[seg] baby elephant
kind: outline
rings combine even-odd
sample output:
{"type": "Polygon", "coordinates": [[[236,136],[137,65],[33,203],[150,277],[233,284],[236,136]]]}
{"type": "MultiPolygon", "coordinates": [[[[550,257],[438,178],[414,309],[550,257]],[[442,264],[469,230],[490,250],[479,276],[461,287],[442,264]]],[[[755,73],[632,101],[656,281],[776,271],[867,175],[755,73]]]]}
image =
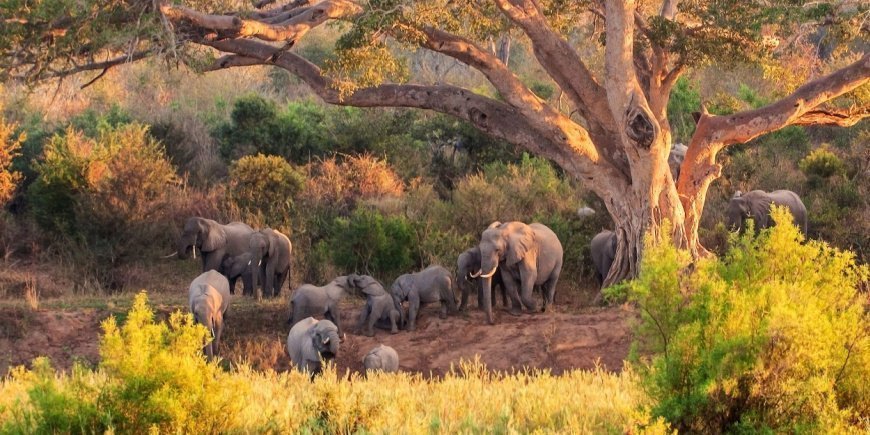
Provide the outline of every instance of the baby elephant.
{"type": "Polygon", "coordinates": [[[322,372],[322,361],[328,361],[335,358],[339,350],[339,338],[336,326],[329,320],[319,320],[309,317],[295,324],[289,332],[287,340],[287,351],[292,363],[297,370],[309,372],[313,376],[322,372]]]}
{"type": "Polygon", "coordinates": [[[349,288],[347,276],[340,276],[324,286],[320,287],[309,284],[304,284],[295,290],[290,300],[290,310],[291,314],[287,324],[291,325],[309,316],[328,319],[336,325],[339,335],[341,334],[339,303],[349,288]]]}
{"type": "Polygon", "coordinates": [[[253,295],[252,274],[253,269],[250,265],[252,258],[252,253],[244,253],[237,256],[226,255],[222,263],[223,270],[229,281],[231,294],[234,294],[236,280],[241,278],[243,285],[243,295],[249,296],[253,295]]]}
{"type": "Polygon", "coordinates": [[[388,373],[397,372],[399,367],[399,358],[397,352],[392,347],[381,344],[368,352],[363,359],[363,363],[367,374],[374,371],[380,371],[388,373]]]}
{"type": "Polygon", "coordinates": [[[355,287],[361,289],[362,293],[366,295],[366,304],[360,313],[359,318],[358,329],[362,330],[365,324],[364,334],[370,337],[374,335],[374,327],[377,322],[380,326],[384,325],[388,322],[392,334],[398,333],[398,326],[404,322],[402,307],[396,303],[392,295],[386,291],[380,283],[370,276],[364,275],[351,275],[347,278],[355,287]]]}
{"type": "Polygon", "coordinates": [[[441,306],[440,318],[445,318],[448,312],[452,313],[456,312],[456,302],[453,287],[453,279],[451,273],[442,266],[430,266],[422,271],[415,273],[402,275],[397,278],[391,289],[392,295],[399,307],[406,299],[409,303],[408,324],[408,330],[414,331],[416,319],[421,304],[440,302],[441,306]]]}
{"type": "Polygon", "coordinates": [[[224,323],[223,321],[230,303],[229,282],[225,276],[214,270],[210,270],[203,273],[193,280],[189,288],[189,306],[196,322],[201,324],[210,330],[212,338],[203,348],[203,352],[211,359],[218,351],[224,323]]]}

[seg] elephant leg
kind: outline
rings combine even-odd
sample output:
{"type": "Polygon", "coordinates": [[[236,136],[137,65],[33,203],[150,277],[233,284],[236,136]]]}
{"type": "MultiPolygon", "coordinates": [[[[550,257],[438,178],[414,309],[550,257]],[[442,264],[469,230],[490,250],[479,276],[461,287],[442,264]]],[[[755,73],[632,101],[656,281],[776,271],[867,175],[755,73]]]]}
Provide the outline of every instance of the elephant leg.
{"type": "Polygon", "coordinates": [[[235,295],[235,285],[237,281],[238,276],[235,276],[228,279],[229,283],[229,290],[231,295],[235,295]]]}
{"type": "Polygon", "coordinates": [[[484,293],[484,291],[482,282],[478,281],[477,302],[477,308],[480,310],[484,309],[483,303],[484,297],[483,291],[484,293]]]}
{"type": "Polygon", "coordinates": [[[470,283],[466,282],[460,282],[461,292],[461,299],[459,307],[459,311],[466,311],[468,306],[468,297],[470,292],[468,288],[470,283]]]}
{"type": "Polygon", "coordinates": [[[398,323],[400,316],[399,312],[395,309],[390,309],[389,314],[391,325],[391,334],[395,334],[399,332],[398,323]]]}
{"type": "Polygon", "coordinates": [[[378,319],[383,315],[382,310],[373,309],[368,318],[366,332],[367,337],[374,337],[374,326],[378,319]]]}
{"type": "Polygon", "coordinates": [[[287,279],[289,272],[289,268],[288,270],[277,274],[276,280],[275,280],[273,293],[275,297],[279,296],[282,289],[284,283],[287,279]]]}
{"type": "Polygon", "coordinates": [[[502,271],[502,283],[511,301],[510,315],[518,316],[522,314],[522,306],[518,292],[517,284],[507,271],[502,271]]]}
{"type": "Polygon", "coordinates": [[[534,312],[537,311],[537,304],[533,297],[533,292],[537,275],[536,271],[531,271],[527,273],[521,273],[521,301],[527,310],[534,312]]]}
{"type": "Polygon", "coordinates": [[[451,284],[448,279],[448,285],[442,289],[441,299],[442,311],[442,315],[446,317],[446,314],[453,314],[457,311],[456,300],[451,284]]]}
{"type": "Polygon", "coordinates": [[[503,283],[499,283],[498,290],[501,294],[503,306],[506,307],[508,306],[508,296],[505,287],[503,283]]]}
{"type": "Polygon", "coordinates": [[[336,303],[328,306],[327,308],[326,315],[329,319],[331,321],[336,325],[339,337],[341,337],[341,330],[340,313],[338,309],[337,302],[336,303]]]}
{"type": "Polygon", "coordinates": [[[363,328],[367,321],[369,314],[371,310],[369,305],[367,304],[361,311],[359,317],[357,325],[357,330],[361,332],[363,331],[363,328]]]}
{"type": "Polygon", "coordinates": [[[419,308],[420,308],[420,300],[419,296],[416,292],[412,292],[409,296],[408,301],[409,301],[408,330],[411,331],[415,331],[416,327],[416,320],[419,308]]]}
{"type": "Polygon", "coordinates": [[[268,297],[272,297],[276,296],[275,289],[276,274],[274,261],[270,258],[267,262],[266,266],[265,275],[265,280],[263,284],[263,291],[264,295],[268,295],[268,297]]]}

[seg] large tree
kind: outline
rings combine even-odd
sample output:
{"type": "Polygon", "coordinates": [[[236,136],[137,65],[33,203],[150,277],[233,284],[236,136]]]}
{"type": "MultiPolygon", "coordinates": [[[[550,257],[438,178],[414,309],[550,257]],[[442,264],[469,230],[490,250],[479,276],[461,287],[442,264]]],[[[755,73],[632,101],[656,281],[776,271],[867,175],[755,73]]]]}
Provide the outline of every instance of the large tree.
{"type": "Polygon", "coordinates": [[[205,70],[270,64],[296,75],[327,103],[365,107],[388,106],[429,109],[464,119],[480,129],[554,161],[603,200],[615,223],[618,247],[607,284],[636,274],[645,231],[661,232],[663,221],[671,220],[674,244],[688,248],[696,256],[707,253],[698,240],[698,228],[709,185],[722,173],[716,155],[727,147],[791,125],[852,125],[868,115],[867,83],[870,76],[870,56],[867,52],[867,5],[859,1],[737,0],[579,0],[295,0],[275,6],[268,0],[232,13],[217,13],[214,1],[192,0],[183,5],[157,0],[11,0],[1,7],[0,58],[3,77],[36,80],[110,68],[116,65],[156,55],[184,60],[205,70]],[[666,164],[672,140],[667,110],[671,91],[679,77],[691,69],[714,63],[775,63],[809,35],[839,46],[853,62],[834,69],[824,63],[812,71],[811,80],[771,104],[752,110],[718,116],[699,106],[696,127],[678,180],[674,180],[666,164]],[[412,84],[403,79],[402,52],[420,48],[436,52],[475,68],[490,82],[498,97],[491,98],[453,84],[412,84]],[[484,47],[505,36],[530,46],[539,65],[566,96],[569,107],[556,106],[538,97],[503,59],[484,47]],[[314,28],[330,22],[344,23],[333,28],[342,34],[336,45],[336,57],[320,67],[294,51],[293,46],[314,28]],[[204,65],[203,54],[216,51],[224,55],[204,65]],[[592,64],[597,52],[603,56],[603,69],[592,64]]]}

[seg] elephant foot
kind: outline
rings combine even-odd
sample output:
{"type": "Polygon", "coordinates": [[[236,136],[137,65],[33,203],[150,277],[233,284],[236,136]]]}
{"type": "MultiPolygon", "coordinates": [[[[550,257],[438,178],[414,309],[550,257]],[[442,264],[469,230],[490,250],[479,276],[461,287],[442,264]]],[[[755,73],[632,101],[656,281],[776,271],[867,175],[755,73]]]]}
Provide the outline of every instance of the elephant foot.
{"type": "Polygon", "coordinates": [[[515,307],[513,308],[512,308],[508,311],[510,315],[517,317],[521,316],[523,313],[524,312],[520,309],[515,307]]]}
{"type": "Polygon", "coordinates": [[[370,337],[374,337],[374,335],[375,335],[373,331],[368,331],[364,333],[365,336],[370,337]]]}
{"type": "Polygon", "coordinates": [[[445,319],[447,318],[447,314],[442,312],[442,313],[439,314],[439,318],[441,319],[445,319]]]}
{"type": "Polygon", "coordinates": [[[396,334],[400,331],[397,329],[392,329],[391,332],[391,334],[396,334]]]}

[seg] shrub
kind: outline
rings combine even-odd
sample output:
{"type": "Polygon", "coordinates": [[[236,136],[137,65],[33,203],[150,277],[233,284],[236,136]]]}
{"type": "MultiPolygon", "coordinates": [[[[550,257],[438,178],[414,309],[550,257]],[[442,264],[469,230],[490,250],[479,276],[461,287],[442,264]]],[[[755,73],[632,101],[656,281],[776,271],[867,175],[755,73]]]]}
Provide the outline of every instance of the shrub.
{"type": "Polygon", "coordinates": [[[386,162],[369,155],[351,156],[341,160],[333,157],[308,165],[308,181],[304,193],[306,204],[314,206],[327,206],[339,213],[346,215],[353,209],[358,202],[401,196],[404,190],[402,181],[386,162]]]}
{"type": "Polygon", "coordinates": [[[829,178],[836,175],[843,176],[846,174],[846,167],[842,160],[835,154],[830,151],[825,145],[813,151],[799,162],[799,169],[809,177],[817,177],[823,179],[829,178]]]}
{"type": "Polygon", "coordinates": [[[355,209],[349,218],[339,217],[334,221],[331,235],[326,242],[335,265],[348,271],[358,271],[384,278],[392,278],[406,271],[413,265],[412,236],[411,225],[404,218],[398,217],[383,216],[380,212],[363,207],[355,209]]]}
{"type": "Polygon", "coordinates": [[[866,297],[857,293],[857,287],[868,279],[868,267],[856,264],[853,254],[833,249],[823,242],[805,242],[785,209],[777,208],[772,214],[778,225],[753,238],[750,232],[733,238],[728,254],[722,260],[710,259],[691,264],[688,253],[647,237],[639,278],[626,286],[630,300],[638,305],[641,313],[633,355],[650,362],[643,371],[645,389],[656,403],[653,413],[664,417],[679,429],[694,432],[840,432],[869,430],[870,420],[870,333],[866,297]]]}
{"type": "Polygon", "coordinates": [[[695,130],[695,122],[692,113],[700,110],[701,104],[700,92],[697,84],[684,77],[679,77],[670,93],[667,110],[673,137],[675,141],[680,141],[688,143],[695,130]]]}
{"type": "Polygon", "coordinates": [[[294,199],[302,189],[305,184],[305,177],[281,157],[258,154],[254,156],[246,156],[233,163],[230,168],[230,179],[227,194],[228,200],[236,205],[242,212],[261,216],[261,221],[270,226],[279,227],[289,227],[291,214],[294,204],[294,199]]]}
{"type": "Polygon", "coordinates": [[[12,169],[13,159],[19,155],[19,151],[22,143],[26,137],[24,134],[16,134],[17,125],[8,123],[0,116],[0,208],[3,208],[11,199],[22,177],[21,173],[12,169]]]}
{"type": "Polygon", "coordinates": [[[667,426],[644,411],[646,396],[637,386],[637,378],[629,368],[617,375],[603,370],[570,371],[557,376],[545,371],[528,370],[510,374],[488,372],[480,362],[462,362],[442,378],[427,378],[409,373],[379,374],[366,377],[338,374],[331,364],[312,382],[301,372],[257,372],[242,364],[228,373],[204,359],[199,349],[208,331],[193,322],[190,314],[173,313],[167,322],[157,322],[144,294],[139,294],[122,327],[111,317],[103,323],[104,335],[100,344],[101,364],[94,370],[78,365],[68,374],[55,372],[44,358],[36,360],[31,371],[21,367],[13,369],[10,376],[0,380],[0,432],[5,433],[159,433],[533,433],[622,433],[667,434],[667,426]]]}
{"type": "Polygon", "coordinates": [[[113,275],[114,268],[123,264],[148,258],[159,248],[172,244],[176,225],[175,212],[187,208],[182,202],[187,196],[179,188],[173,167],[168,162],[159,143],[149,137],[146,126],[130,124],[104,130],[94,140],[71,128],[62,135],[55,135],[45,147],[43,160],[35,165],[39,177],[27,192],[36,222],[58,239],[66,241],[61,247],[81,266],[78,276],[92,274],[102,285],[120,289],[124,284],[113,275]]]}

